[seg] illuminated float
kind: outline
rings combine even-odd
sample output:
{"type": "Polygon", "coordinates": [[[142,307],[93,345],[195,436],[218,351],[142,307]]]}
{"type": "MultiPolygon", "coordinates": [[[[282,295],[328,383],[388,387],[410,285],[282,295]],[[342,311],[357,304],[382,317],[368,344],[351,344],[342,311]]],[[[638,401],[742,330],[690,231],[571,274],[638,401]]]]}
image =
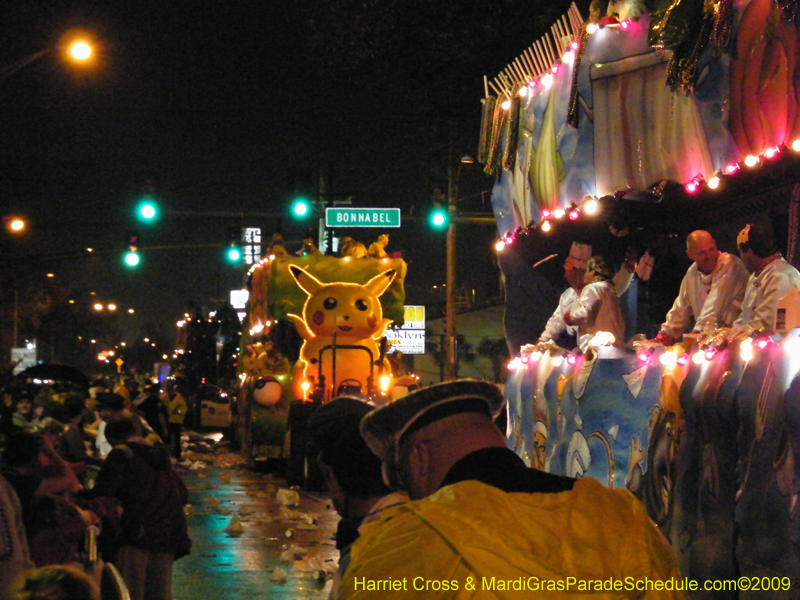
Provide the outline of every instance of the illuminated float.
{"type": "Polygon", "coordinates": [[[407,265],[401,258],[342,257],[324,256],[317,252],[294,256],[284,253],[269,256],[252,267],[249,276],[250,295],[241,346],[238,429],[245,454],[252,459],[260,456],[288,458],[290,472],[296,483],[303,483],[304,464],[294,464],[295,460],[305,461],[301,435],[307,417],[319,403],[326,402],[340,392],[369,398],[376,403],[388,400],[394,383],[382,340],[387,323],[404,321],[404,282],[407,265]]]}
{"type": "MultiPolygon", "coordinates": [[[[736,253],[735,234],[749,221],[771,228],[789,261],[797,265],[797,237],[800,220],[800,68],[796,3],[764,1],[658,2],[650,15],[639,2],[593,3],[594,13],[586,20],[574,5],[543,39],[538,40],[486,85],[478,159],[496,179],[492,202],[498,226],[498,259],[506,281],[506,338],[514,354],[504,391],[508,402],[507,443],[530,465],[574,477],[591,476],[612,487],[628,487],[642,502],[678,554],[684,574],[699,581],[782,575],[800,581],[800,377],[800,332],[792,315],[774,331],[750,332],[723,349],[710,343],[714,336],[687,336],[683,344],[662,349],[635,335],[666,313],[678,288],[658,279],[670,262],[678,262],[686,235],[697,228],[713,231],[721,249],[736,253]],[[551,344],[535,345],[563,287],[563,261],[576,238],[607,255],[636,263],[637,276],[622,301],[628,320],[628,350],[620,351],[598,338],[586,355],[551,344]]],[[[796,300],[787,302],[787,314],[798,311],[796,300]]]]}
{"type": "Polygon", "coordinates": [[[389,363],[380,344],[385,343],[384,332],[391,319],[383,319],[379,298],[388,288],[396,276],[396,271],[389,269],[372,277],[365,285],[339,281],[325,284],[299,266],[291,265],[289,269],[297,284],[308,296],[303,306],[302,315],[288,314],[303,340],[299,357],[293,369],[296,397],[305,397],[310,389],[322,395],[323,400],[331,400],[343,385],[357,388],[357,394],[371,395],[375,390],[376,376],[389,371],[389,363]]]}

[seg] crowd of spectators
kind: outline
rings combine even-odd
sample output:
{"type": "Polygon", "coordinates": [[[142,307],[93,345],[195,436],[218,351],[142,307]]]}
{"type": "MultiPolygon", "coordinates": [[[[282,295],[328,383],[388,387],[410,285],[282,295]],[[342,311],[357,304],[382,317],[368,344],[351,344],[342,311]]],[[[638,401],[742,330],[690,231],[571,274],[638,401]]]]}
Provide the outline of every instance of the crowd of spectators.
{"type": "Polygon", "coordinates": [[[170,598],[171,561],[188,553],[190,545],[183,508],[187,493],[172,465],[169,448],[180,447],[181,439],[171,440],[168,422],[170,397],[153,384],[140,387],[134,379],[115,381],[95,380],[88,389],[12,383],[0,389],[2,400],[0,407],[0,537],[0,598],[39,598],[42,589],[62,584],[76,586],[95,599],[97,590],[75,574],[91,568],[90,544],[99,549],[100,561],[117,563],[133,599],[164,600],[170,598]],[[135,497],[147,480],[160,487],[158,502],[135,497]],[[159,574],[151,575],[150,550],[158,553],[159,574]],[[130,535],[134,529],[141,534],[137,537],[130,535]],[[151,537],[140,532],[155,531],[151,537]]]}

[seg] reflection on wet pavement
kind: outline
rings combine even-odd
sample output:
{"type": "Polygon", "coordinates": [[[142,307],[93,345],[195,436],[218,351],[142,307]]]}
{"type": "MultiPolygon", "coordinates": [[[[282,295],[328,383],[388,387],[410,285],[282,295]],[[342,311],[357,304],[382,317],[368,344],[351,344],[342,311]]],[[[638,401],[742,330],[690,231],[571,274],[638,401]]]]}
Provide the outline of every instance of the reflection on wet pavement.
{"type": "Polygon", "coordinates": [[[248,469],[245,460],[221,444],[198,442],[193,435],[182,463],[177,466],[189,490],[188,520],[193,546],[191,554],[174,563],[173,594],[175,600],[248,599],[322,600],[326,598],[338,560],[334,539],[338,517],[326,495],[286,489],[286,482],[276,475],[248,469]]]}

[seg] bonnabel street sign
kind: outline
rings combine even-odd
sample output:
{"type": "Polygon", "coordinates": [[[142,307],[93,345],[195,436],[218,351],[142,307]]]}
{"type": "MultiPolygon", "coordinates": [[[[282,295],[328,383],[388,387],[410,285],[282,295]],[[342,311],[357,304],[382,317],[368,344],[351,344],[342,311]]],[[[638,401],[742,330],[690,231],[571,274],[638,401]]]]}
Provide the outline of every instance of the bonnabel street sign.
{"type": "Polygon", "coordinates": [[[401,221],[400,208],[342,208],[334,207],[332,208],[326,208],[326,227],[332,228],[339,227],[390,227],[395,228],[400,227],[401,221]]]}

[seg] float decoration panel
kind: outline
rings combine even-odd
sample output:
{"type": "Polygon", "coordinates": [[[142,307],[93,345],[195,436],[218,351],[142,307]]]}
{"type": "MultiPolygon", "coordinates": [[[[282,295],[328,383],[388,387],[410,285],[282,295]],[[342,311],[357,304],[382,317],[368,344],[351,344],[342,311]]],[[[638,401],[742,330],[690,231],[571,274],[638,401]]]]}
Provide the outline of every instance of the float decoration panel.
{"type": "Polygon", "coordinates": [[[659,3],[651,16],[636,2],[611,3],[607,15],[594,15],[584,21],[572,7],[561,26],[529,48],[489,85],[484,102],[479,157],[487,172],[497,175],[492,202],[501,238],[526,229],[556,226],[557,218],[579,218],[590,201],[600,198],[668,197],[669,184],[690,195],[723,188],[726,179],[800,149],[800,119],[796,93],[800,86],[800,48],[794,5],[766,0],[705,2],[680,0],[659,3]]]}

